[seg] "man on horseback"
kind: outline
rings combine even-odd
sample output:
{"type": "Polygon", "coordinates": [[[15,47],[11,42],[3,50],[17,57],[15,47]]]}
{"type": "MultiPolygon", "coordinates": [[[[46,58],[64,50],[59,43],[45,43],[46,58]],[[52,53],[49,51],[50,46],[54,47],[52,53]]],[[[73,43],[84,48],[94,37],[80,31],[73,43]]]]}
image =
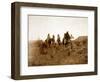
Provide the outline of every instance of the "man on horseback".
{"type": "Polygon", "coordinates": [[[60,45],[61,44],[60,35],[58,33],[57,38],[57,44],[60,45]]]}
{"type": "Polygon", "coordinates": [[[66,32],[65,34],[64,32],[63,44],[64,45],[66,46],[70,41],[71,38],[68,32],[66,32]]]}
{"type": "Polygon", "coordinates": [[[53,34],[51,40],[51,45],[54,45],[55,43],[55,36],[53,34]]]}
{"type": "Polygon", "coordinates": [[[46,40],[45,39],[46,44],[50,47],[51,43],[51,38],[49,33],[46,40]]]}

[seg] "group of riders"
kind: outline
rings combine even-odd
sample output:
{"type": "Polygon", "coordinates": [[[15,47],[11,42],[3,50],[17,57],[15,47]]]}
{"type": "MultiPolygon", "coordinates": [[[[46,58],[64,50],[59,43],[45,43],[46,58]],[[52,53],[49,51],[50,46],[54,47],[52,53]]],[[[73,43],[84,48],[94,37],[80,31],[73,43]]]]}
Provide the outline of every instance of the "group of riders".
{"type": "Polygon", "coordinates": [[[59,34],[57,36],[57,40],[55,42],[55,36],[53,34],[51,39],[50,34],[48,34],[46,39],[45,42],[47,45],[48,43],[48,46],[56,44],[61,45],[62,44],[66,46],[67,44],[71,43],[72,35],[70,35],[68,31],[65,33],[64,32],[64,36],[62,41],[59,34]]]}
{"type": "Polygon", "coordinates": [[[48,34],[46,40],[43,42],[41,47],[40,48],[41,53],[46,54],[47,52],[47,50],[45,50],[49,47],[54,46],[54,47],[63,45],[63,46],[67,47],[70,43],[70,47],[72,50],[72,44],[71,39],[74,37],[71,35],[69,35],[69,32],[68,32],[64,33],[64,35],[62,41],[59,34],[57,36],[57,40],[55,42],[55,36],[53,34],[51,39],[50,34],[48,34]]]}

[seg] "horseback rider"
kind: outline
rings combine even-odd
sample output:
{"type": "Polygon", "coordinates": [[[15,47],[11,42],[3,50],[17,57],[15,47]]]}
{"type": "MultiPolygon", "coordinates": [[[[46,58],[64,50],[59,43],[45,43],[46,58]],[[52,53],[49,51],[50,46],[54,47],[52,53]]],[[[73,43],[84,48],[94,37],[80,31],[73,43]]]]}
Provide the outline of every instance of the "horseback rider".
{"type": "Polygon", "coordinates": [[[57,38],[57,42],[59,46],[61,43],[60,36],[58,33],[57,38]]]}
{"type": "Polygon", "coordinates": [[[64,32],[63,44],[63,45],[67,45],[69,42],[71,38],[68,32],[68,30],[65,34],[64,32]]]}
{"type": "Polygon", "coordinates": [[[45,40],[48,46],[50,47],[51,42],[51,38],[49,33],[46,40],[45,40]]]}
{"type": "Polygon", "coordinates": [[[67,43],[69,41],[71,37],[70,36],[68,32],[66,32],[65,37],[67,39],[67,43]]]}
{"type": "Polygon", "coordinates": [[[55,43],[55,36],[53,35],[52,34],[51,43],[52,44],[54,45],[55,43]]]}

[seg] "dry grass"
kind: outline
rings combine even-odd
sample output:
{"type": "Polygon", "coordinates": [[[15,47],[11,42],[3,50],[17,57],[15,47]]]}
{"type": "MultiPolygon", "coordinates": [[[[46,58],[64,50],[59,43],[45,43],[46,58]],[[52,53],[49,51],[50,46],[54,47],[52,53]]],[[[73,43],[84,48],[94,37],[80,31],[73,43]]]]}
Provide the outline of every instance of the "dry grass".
{"type": "Polygon", "coordinates": [[[44,42],[40,41],[34,41],[29,43],[29,50],[28,61],[28,65],[31,66],[36,66],[51,65],[59,65],[74,64],[84,64],[88,63],[87,48],[87,37],[79,37],[79,38],[73,41],[72,42],[72,50],[70,44],[66,46],[62,45],[58,46],[60,45],[52,45],[49,47],[40,47],[43,45],[40,45],[44,42]]]}

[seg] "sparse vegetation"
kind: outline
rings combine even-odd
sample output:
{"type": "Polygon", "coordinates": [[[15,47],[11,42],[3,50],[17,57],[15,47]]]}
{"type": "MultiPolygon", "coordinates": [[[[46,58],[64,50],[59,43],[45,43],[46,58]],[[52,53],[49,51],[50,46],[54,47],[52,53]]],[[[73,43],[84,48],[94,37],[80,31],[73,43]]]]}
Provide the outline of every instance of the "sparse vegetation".
{"type": "Polygon", "coordinates": [[[57,44],[56,43],[48,46],[41,40],[40,40],[29,42],[29,49],[28,64],[30,66],[37,66],[52,65],[59,65],[74,64],[84,64],[88,63],[87,48],[87,36],[80,36],[80,37],[72,41],[70,42],[72,43],[70,43],[65,46],[62,44],[59,45],[57,44]]]}

